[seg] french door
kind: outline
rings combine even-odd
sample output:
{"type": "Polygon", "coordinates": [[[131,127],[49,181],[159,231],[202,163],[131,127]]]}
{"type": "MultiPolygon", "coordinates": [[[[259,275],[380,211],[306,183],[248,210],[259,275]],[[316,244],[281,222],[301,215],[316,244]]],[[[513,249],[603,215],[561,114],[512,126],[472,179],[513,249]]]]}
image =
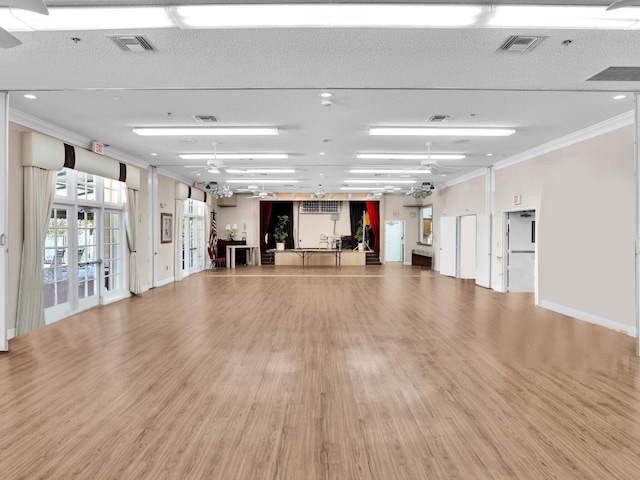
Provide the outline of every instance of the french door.
{"type": "Polygon", "coordinates": [[[121,240],[120,213],[104,212],[102,208],[71,205],[54,205],[49,221],[43,257],[43,290],[46,322],[51,323],[74,313],[100,304],[105,290],[112,290],[120,287],[121,240]],[[105,258],[111,269],[105,276],[104,265],[105,258]]]}

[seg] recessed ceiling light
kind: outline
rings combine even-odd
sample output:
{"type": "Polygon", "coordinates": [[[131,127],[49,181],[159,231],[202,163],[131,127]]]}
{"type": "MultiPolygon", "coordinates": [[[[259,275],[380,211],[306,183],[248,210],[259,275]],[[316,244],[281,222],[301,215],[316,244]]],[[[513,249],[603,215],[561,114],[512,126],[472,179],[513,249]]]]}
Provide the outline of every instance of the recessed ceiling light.
{"type": "Polygon", "coordinates": [[[613,97],[614,100],[618,100],[626,98],[626,95],[617,95],[613,97]]]}
{"type": "Polygon", "coordinates": [[[490,157],[494,155],[493,153],[487,153],[486,156],[490,157]]]}
{"type": "Polygon", "coordinates": [[[155,153],[150,153],[151,156],[156,156],[159,154],[155,153]]]}
{"type": "Polygon", "coordinates": [[[327,154],[324,152],[320,152],[319,155],[324,156],[327,154]]]}
{"type": "Polygon", "coordinates": [[[426,153],[416,154],[410,154],[390,153],[380,154],[369,153],[365,154],[357,154],[358,159],[392,160],[455,160],[464,159],[466,155],[458,154],[438,154],[434,153],[430,154],[426,153]]]}
{"type": "Polygon", "coordinates": [[[26,94],[25,93],[24,98],[31,99],[37,99],[37,97],[35,95],[31,94],[26,94]]]}
{"type": "Polygon", "coordinates": [[[225,160],[248,159],[270,160],[287,159],[289,154],[276,154],[254,153],[224,153],[208,152],[206,153],[201,153],[179,154],[179,157],[186,160],[225,160]]]}
{"type": "Polygon", "coordinates": [[[319,95],[324,98],[328,98],[332,97],[333,94],[329,92],[324,92],[319,95]]]}
{"type": "Polygon", "coordinates": [[[208,169],[207,172],[210,173],[215,174],[219,174],[220,172],[219,170],[215,168],[210,168],[212,169],[208,169]]]}
{"type": "Polygon", "coordinates": [[[344,186],[346,187],[341,187],[340,190],[355,191],[382,191],[386,190],[382,187],[360,187],[344,186]]]}
{"type": "Polygon", "coordinates": [[[493,136],[509,136],[515,133],[516,129],[498,128],[463,128],[465,127],[457,128],[419,127],[371,127],[368,135],[403,136],[493,136]]]}
{"type": "Polygon", "coordinates": [[[236,136],[241,135],[250,136],[279,135],[278,129],[269,127],[137,127],[133,129],[134,133],[141,136],[236,136]]]}

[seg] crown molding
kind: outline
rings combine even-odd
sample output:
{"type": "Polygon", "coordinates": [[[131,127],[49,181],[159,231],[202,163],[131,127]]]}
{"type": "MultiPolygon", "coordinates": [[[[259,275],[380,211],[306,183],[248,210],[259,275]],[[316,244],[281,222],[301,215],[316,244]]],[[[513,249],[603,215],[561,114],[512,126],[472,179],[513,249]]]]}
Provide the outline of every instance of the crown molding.
{"type": "Polygon", "coordinates": [[[633,110],[599,123],[536,147],[495,163],[494,167],[496,171],[513,165],[527,161],[553,151],[608,133],[633,124],[634,122],[634,117],[633,110]]]}

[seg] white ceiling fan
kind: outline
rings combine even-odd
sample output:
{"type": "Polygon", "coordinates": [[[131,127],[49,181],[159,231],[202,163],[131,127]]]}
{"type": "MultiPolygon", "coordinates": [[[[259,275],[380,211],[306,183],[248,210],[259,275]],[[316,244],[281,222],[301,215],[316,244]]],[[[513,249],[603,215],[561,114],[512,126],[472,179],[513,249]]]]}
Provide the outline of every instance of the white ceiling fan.
{"type": "MultiPolygon", "coordinates": [[[[6,7],[17,8],[30,11],[44,15],[48,15],[49,11],[43,0],[0,0],[0,7],[6,7]]],[[[7,31],[0,27],[0,48],[6,49],[16,47],[22,44],[22,41],[7,31]]]]}
{"type": "Polygon", "coordinates": [[[263,184],[262,189],[259,189],[258,185],[253,184],[248,186],[248,190],[252,192],[252,196],[247,198],[254,199],[262,199],[260,200],[277,199],[278,197],[274,192],[266,191],[263,184]]]}

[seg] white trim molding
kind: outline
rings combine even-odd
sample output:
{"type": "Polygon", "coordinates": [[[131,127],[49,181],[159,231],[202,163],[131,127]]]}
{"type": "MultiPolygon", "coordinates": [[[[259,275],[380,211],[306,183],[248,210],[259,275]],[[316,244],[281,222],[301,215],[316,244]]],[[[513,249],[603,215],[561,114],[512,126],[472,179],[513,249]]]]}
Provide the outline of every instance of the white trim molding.
{"type": "Polygon", "coordinates": [[[16,335],[16,329],[14,328],[12,329],[8,329],[7,332],[7,339],[9,340],[15,337],[16,335]]]}
{"type": "Polygon", "coordinates": [[[540,300],[538,305],[543,308],[559,313],[593,324],[624,333],[630,336],[635,337],[637,334],[637,328],[633,326],[619,323],[611,320],[565,306],[544,300],[540,300]]]}
{"type": "Polygon", "coordinates": [[[497,170],[530,160],[545,154],[604,134],[634,124],[634,112],[630,111],[586,128],[549,142],[503,160],[495,163],[494,168],[497,170]]]}
{"type": "Polygon", "coordinates": [[[169,277],[169,278],[159,281],[156,283],[156,287],[159,287],[170,284],[175,282],[175,277],[169,277]]]}

